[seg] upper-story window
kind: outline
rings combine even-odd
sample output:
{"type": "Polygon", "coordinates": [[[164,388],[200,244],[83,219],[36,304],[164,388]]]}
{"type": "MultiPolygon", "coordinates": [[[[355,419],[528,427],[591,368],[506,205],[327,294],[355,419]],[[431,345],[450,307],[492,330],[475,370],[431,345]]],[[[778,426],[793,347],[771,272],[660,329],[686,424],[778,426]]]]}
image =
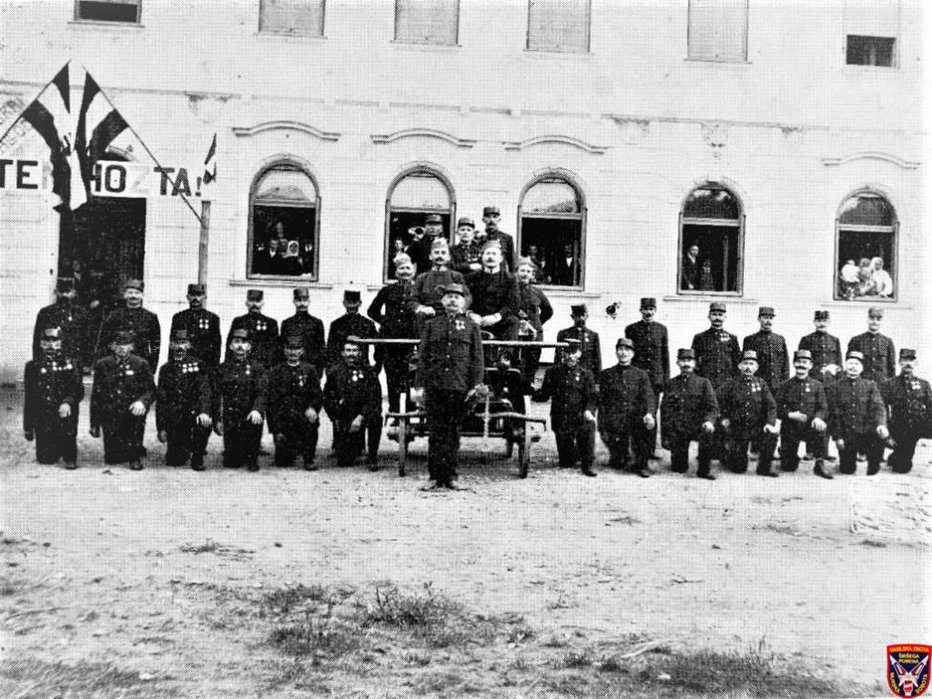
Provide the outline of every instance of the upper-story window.
{"type": "Polygon", "coordinates": [[[449,240],[455,204],[452,186],[435,171],[425,168],[419,168],[406,173],[395,181],[389,190],[386,202],[386,234],[383,270],[386,280],[394,277],[394,258],[400,253],[408,253],[416,267],[417,274],[430,269],[430,244],[438,236],[449,240]]]}
{"type": "Polygon", "coordinates": [[[538,283],[579,288],[583,286],[584,276],[584,240],[586,208],[581,194],[574,185],[564,178],[557,175],[549,175],[534,182],[524,194],[519,210],[518,244],[522,256],[530,258],[537,268],[536,277],[538,283]]]}
{"type": "Polygon", "coordinates": [[[458,40],[459,8],[459,0],[396,0],[395,41],[399,42],[444,45],[456,45],[458,40]]]}
{"type": "Polygon", "coordinates": [[[140,23],[141,5],[141,0],[76,0],[75,7],[75,19],[83,21],[93,21],[136,24],[140,23]]]}
{"type": "Polygon", "coordinates": [[[720,292],[735,294],[741,293],[744,218],[740,202],[729,190],[711,183],[692,191],[685,201],[681,215],[679,283],[679,293],[699,292],[705,294],[720,292]]]}
{"type": "Polygon", "coordinates": [[[897,63],[897,39],[899,35],[900,11],[898,0],[846,0],[845,5],[846,61],[847,65],[858,65],[884,67],[895,67],[897,63]]]}
{"type": "Polygon", "coordinates": [[[748,8],[748,0],[689,0],[688,33],[688,56],[692,59],[743,62],[747,60],[748,8]]]}
{"type": "Polygon", "coordinates": [[[837,237],[836,298],[848,300],[863,298],[870,300],[895,298],[896,259],[895,261],[897,221],[894,209],[886,199],[877,193],[865,191],[854,195],[845,200],[840,208],[836,222],[837,237]]]}
{"type": "Polygon", "coordinates": [[[260,0],[259,28],[260,32],[266,32],[321,37],[324,31],[325,0],[260,0]]]}
{"type": "Polygon", "coordinates": [[[590,18],[591,4],[590,0],[529,0],[528,19],[527,50],[572,53],[588,53],[590,44],[590,18]]]}

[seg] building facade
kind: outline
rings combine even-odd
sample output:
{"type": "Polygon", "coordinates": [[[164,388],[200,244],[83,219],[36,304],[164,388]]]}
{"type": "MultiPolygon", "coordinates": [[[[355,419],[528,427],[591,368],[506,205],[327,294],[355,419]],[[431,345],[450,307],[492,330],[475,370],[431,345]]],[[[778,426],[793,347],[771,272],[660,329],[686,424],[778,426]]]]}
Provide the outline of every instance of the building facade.
{"type": "MultiPolygon", "coordinates": [[[[615,0],[459,2],[455,0],[257,0],[217,3],[65,0],[1,5],[0,125],[6,130],[66,61],[91,73],[130,126],[112,141],[97,173],[100,194],[76,211],[75,270],[86,302],[110,294],[125,277],[142,276],[148,305],[167,323],[182,306],[187,282],[206,281],[209,305],[226,324],[242,311],[247,288],[265,289],[267,314],[290,316],[292,287],[311,287],[311,312],[327,321],[339,315],[344,288],[361,289],[365,303],[391,275],[389,260],[430,213],[441,214],[446,236],[460,215],[480,220],[484,205],[497,205],[521,253],[534,256],[557,315],[544,330],[547,340],[569,322],[569,305],[588,303],[591,326],[606,336],[606,361],[643,295],[655,297],[674,346],[684,346],[706,325],[708,302],[721,299],[730,305],[727,327],[740,336],[754,332],[758,305],[777,307],[776,329],[792,344],[810,331],[813,310],[828,309],[842,341],[864,329],[868,306],[882,305],[896,345],[932,349],[927,311],[932,292],[923,224],[922,14],[919,0],[840,0],[787,4],[748,0],[615,0]],[[604,309],[617,301],[620,315],[613,320],[604,309]],[[203,165],[215,133],[217,153],[203,165]]],[[[28,353],[35,312],[50,301],[59,267],[59,222],[42,138],[20,121],[0,143],[0,223],[3,233],[0,284],[7,340],[0,348],[0,379],[18,380],[28,353]]],[[[81,88],[72,84],[71,103],[81,103],[81,88]]]]}

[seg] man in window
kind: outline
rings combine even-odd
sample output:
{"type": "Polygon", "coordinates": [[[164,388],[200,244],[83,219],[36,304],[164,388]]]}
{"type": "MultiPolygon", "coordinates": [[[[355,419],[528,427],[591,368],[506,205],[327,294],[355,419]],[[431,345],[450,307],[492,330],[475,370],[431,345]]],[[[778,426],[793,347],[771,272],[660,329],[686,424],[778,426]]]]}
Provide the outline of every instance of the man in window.
{"type": "Polygon", "coordinates": [[[697,243],[692,243],[689,247],[686,254],[683,259],[681,270],[681,290],[698,290],[700,286],[701,265],[699,258],[700,249],[697,243]]]}
{"type": "Polygon", "coordinates": [[[407,247],[405,251],[415,265],[417,275],[431,269],[430,255],[433,243],[443,232],[443,218],[438,214],[431,214],[426,217],[422,236],[417,236],[407,247]]]}
{"type": "MultiPolygon", "coordinates": [[[[314,365],[321,374],[325,365],[325,351],[324,326],[321,320],[309,314],[309,289],[305,287],[293,289],[293,302],[296,310],[295,314],[283,321],[281,325],[281,341],[291,335],[300,335],[304,340],[304,357],[306,361],[314,365]]],[[[277,353],[278,357],[284,356],[281,350],[277,353]]]]}
{"type": "Polygon", "coordinates": [[[499,224],[501,217],[499,208],[495,206],[488,206],[483,209],[483,221],[485,225],[485,241],[498,240],[502,251],[503,265],[508,272],[515,270],[516,261],[515,256],[515,246],[513,237],[500,229],[499,224]]]}
{"type": "Polygon", "coordinates": [[[472,297],[471,317],[482,329],[491,333],[497,340],[517,340],[519,323],[518,312],[519,307],[517,282],[514,276],[507,271],[503,264],[501,243],[497,240],[488,240],[483,247],[482,258],[483,270],[468,275],[466,282],[472,297]]]}
{"type": "Polygon", "coordinates": [[[567,243],[562,248],[562,253],[557,256],[553,271],[553,282],[556,285],[569,286],[576,286],[579,282],[580,272],[579,261],[575,253],[575,248],[573,244],[567,243]]]}
{"type": "Polygon", "coordinates": [[[871,307],[868,312],[868,331],[851,338],[848,345],[847,352],[856,351],[863,355],[863,378],[881,383],[895,375],[896,357],[895,348],[892,339],[880,333],[880,329],[884,313],[883,307],[871,307]]]}

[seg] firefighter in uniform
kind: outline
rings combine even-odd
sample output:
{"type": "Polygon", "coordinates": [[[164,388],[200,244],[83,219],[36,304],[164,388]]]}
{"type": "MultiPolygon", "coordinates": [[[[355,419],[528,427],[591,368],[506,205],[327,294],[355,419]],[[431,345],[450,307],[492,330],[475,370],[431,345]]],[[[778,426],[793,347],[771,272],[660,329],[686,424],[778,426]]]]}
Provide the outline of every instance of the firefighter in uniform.
{"type": "Polygon", "coordinates": [[[481,270],[481,245],[475,240],[475,224],[472,218],[462,216],[457,223],[457,242],[450,248],[451,268],[465,275],[471,272],[481,270]]]}
{"type": "Polygon", "coordinates": [[[721,424],[725,433],[725,459],[727,467],[734,473],[747,472],[749,443],[760,436],[760,453],[756,471],[757,475],[775,477],[779,476],[771,467],[774,449],[779,429],[776,424],[777,412],[773,396],[765,381],[754,375],[759,367],[755,350],[747,350],[742,355],[739,367],[740,375],[728,381],[718,389],[717,396],[721,414],[721,424]]]}
{"type": "Polygon", "coordinates": [[[886,411],[879,388],[874,381],[863,378],[864,355],[856,350],[849,350],[846,354],[844,375],[826,388],[829,407],[829,429],[839,451],[839,472],[848,475],[855,473],[858,452],[866,453],[868,462],[867,475],[875,475],[879,470],[884,450],[884,441],[890,437],[886,423],[886,411]]]}
{"type": "Polygon", "coordinates": [[[299,335],[285,337],[284,349],[285,361],[272,368],[268,377],[266,418],[269,432],[273,435],[275,446],[275,464],[280,467],[291,467],[297,454],[302,456],[304,469],[309,471],[316,470],[315,460],[318,438],[319,416],[323,401],[318,369],[309,363],[302,360],[303,342],[299,335]]]}
{"type": "Polygon", "coordinates": [[[44,356],[41,346],[43,332],[49,328],[60,328],[61,354],[82,367],[90,363],[86,345],[88,322],[88,312],[75,302],[76,292],[73,278],[58,278],[56,286],[56,303],[42,308],[37,314],[33,337],[33,359],[37,360],[44,356]]]}
{"type": "Polygon", "coordinates": [[[893,450],[887,460],[895,473],[907,473],[911,471],[913,457],[918,439],[932,437],[932,391],[929,383],[915,375],[916,351],[912,349],[901,349],[899,357],[900,375],[885,382],[880,388],[889,413],[889,427],[893,444],[893,450]]]}
{"type": "Polygon", "coordinates": [[[342,361],[329,368],[323,395],[323,404],[333,424],[333,447],[339,467],[350,467],[368,444],[367,462],[370,472],[378,469],[378,450],[382,424],[381,403],[381,386],[373,369],[364,361],[361,348],[355,341],[345,341],[341,349],[342,361]]]}
{"type": "Polygon", "coordinates": [[[143,441],[147,412],[152,402],[155,389],[152,372],[147,361],[133,353],[134,339],[139,333],[131,330],[117,330],[112,334],[111,355],[100,359],[95,363],[93,383],[90,405],[90,435],[97,439],[103,432],[105,463],[109,465],[129,462],[131,470],[142,470],[141,459],[144,454],[143,441]]]}
{"type": "Polygon", "coordinates": [[[233,331],[240,329],[245,329],[251,341],[251,358],[260,363],[268,369],[278,361],[278,324],[276,320],[263,314],[264,294],[263,290],[249,289],[247,293],[246,302],[247,314],[235,317],[232,322],[226,340],[226,347],[229,348],[233,331]]]}
{"type": "Polygon", "coordinates": [[[727,315],[725,303],[713,302],[709,308],[710,329],[695,335],[692,342],[692,348],[696,354],[696,374],[709,380],[717,391],[725,382],[738,375],[738,365],[741,361],[741,350],[736,336],[724,330],[724,322],[727,315]]]}
{"type": "Polygon", "coordinates": [[[416,403],[424,406],[428,415],[429,439],[428,472],[433,485],[428,488],[456,488],[452,481],[456,478],[457,457],[460,440],[460,427],[466,415],[468,400],[474,396],[483,397],[487,389],[483,384],[484,362],[479,326],[465,313],[466,291],[462,285],[453,283],[445,287],[442,297],[444,312],[426,322],[422,332],[418,355],[418,364],[412,396],[416,403]]]}
{"type": "Polygon", "coordinates": [[[647,464],[651,446],[649,440],[656,423],[656,402],[647,372],[633,366],[634,347],[633,341],[625,337],[616,342],[616,355],[619,361],[616,366],[604,370],[597,376],[599,409],[598,418],[598,430],[610,453],[610,466],[615,469],[628,469],[645,479],[652,474],[647,464]],[[634,460],[629,460],[629,450],[634,460]]]}
{"type": "Polygon", "coordinates": [[[170,466],[184,466],[189,460],[194,471],[204,471],[204,457],[211,430],[212,390],[211,371],[205,361],[192,353],[192,344],[186,328],[177,326],[171,333],[168,361],[159,368],[156,396],[156,424],[159,441],[167,444],[165,463],[170,466]]]}
{"type": "Polygon", "coordinates": [[[842,371],[841,367],[843,363],[841,344],[838,338],[828,333],[828,328],[830,321],[830,313],[826,310],[815,310],[814,315],[814,321],[815,331],[801,338],[798,349],[810,351],[812,359],[812,375],[825,386],[837,379],[842,371]]]}
{"type": "Polygon", "coordinates": [[[516,269],[516,250],[513,237],[499,228],[499,223],[501,219],[500,209],[496,206],[486,206],[483,210],[483,221],[485,225],[485,234],[482,241],[483,245],[490,241],[499,241],[501,249],[502,266],[508,273],[516,269]]]}
{"type": "Polygon", "coordinates": [[[871,307],[868,312],[868,331],[851,338],[848,345],[848,352],[855,351],[863,353],[864,367],[862,378],[876,382],[878,385],[895,376],[896,360],[896,353],[892,339],[880,333],[880,329],[884,313],[883,307],[871,307]]]}
{"type": "MultiPolygon", "coordinates": [[[[325,361],[326,349],[324,335],[324,326],[322,321],[308,312],[309,302],[309,290],[305,288],[295,288],[293,292],[293,300],[296,310],[294,315],[282,321],[280,341],[291,335],[297,335],[303,338],[305,360],[317,367],[322,371],[326,368],[325,361]]],[[[283,356],[280,350],[278,357],[283,356]]]]}
{"type": "Polygon", "coordinates": [[[825,454],[824,447],[828,416],[828,406],[825,391],[821,382],[809,376],[813,363],[810,350],[796,350],[793,360],[795,376],[784,381],[776,390],[777,415],[781,422],[781,469],[786,472],[797,471],[799,463],[799,444],[804,441],[808,452],[815,456],[814,474],[830,480],[833,476],[826,470],[824,464],[825,454]]]}
{"type": "MultiPolygon", "coordinates": [[[[349,336],[355,336],[364,339],[377,337],[377,330],[373,321],[358,313],[361,306],[361,296],[359,290],[344,290],[343,299],[343,305],[346,313],[331,322],[327,339],[327,367],[331,366],[340,362],[342,345],[349,336]]],[[[369,365],[369,354],[368,345],[362,345],[363,361],[369,365]]],[[[376,367],[377,375],[381,367],[376,367]]]]}
{"type": "Polygon", "coordinates": [[[225,468],[238,468],[244,466],[250,471],[258,471],[258,457],[264,421],[267,386],[267,371],[263,365],[251,357],[251,344],[248,332],[244,327],[232,331],[226,359],[218,368],[215,381],[216,389],[213,408],[214,430],[224,438],[223,464],[225,468]]]}
{"type": "Polygon", "coordinates": [[[759,307],[758,321],[760,325],[759,331],[744,338],[743,351],[752,350],[757,354],[759,367],[756,375],[765,381],[772,393],[776,391],[777,387],[789,377],[789,358],[785,338],[781,335],[774,333],[772,329],[775,313],[773,307],[759,307]]]}
{"type": "Polygon", "coordinates": [[[595,379],[590,371],[580,366],[581,349],[578,342],[571,342],[569,347],[563,352],[562,364],[546,370],[541,387],[533,392],[532,399],[539,402],[551,400],[551,426],[555,434],[560,468],[572,468],[580,462],[583,475],[593,477],[598,475],[593,471],[597,401],[597,390],[595,379]]]}
{"type": "Polygon", "coordinates": [[[69,470],[77,468],[77,430],[80,402],[85,395],[80,368],[73,358],[63,352],[62,331],[55,327],[43,328],[39,342],[41,356],[28,362],[25,367],[24,384],[23,428],[25,438],[29,441],[35,439],[36,459],[40,464],[54,464],[61,458],[69,470]]]}
{"type": "Polygon", "coordinates": [[[502,244],[497,240],[489,240],[484,244],[482,254],[482,270],[470,273],[466,278],[466,285],[472,297],[471,306],[469,310],[470,317],[484,330],[492,334],[496,340],[517,340],[519,325],[519,305],[517,280],[502,263],[502,244]]]}
{"type": "Polygon", "coordinates": [[[664,444],[671,452],[671,471],[678,473],[686,473],[688,469],[688,454],[690,441],[698,441],[698,477],[709,480],[716,479],[710,470],[711,455],[711,438],[715,431],[715,426],[719,418],[719,409],[715,392],[710,381],[695,374],[695,351],[690,348],[680,348],[677,354],[677,363],[681,373],[666,383],[660,405],[661,431],[664,444]]]}
{"type": "Polygon", "coordinates": [[[161,342],[161,331],[159,321],[156,314],[142,307],[144,285],[140,280],[131,279],[125,282],[123,293],[125,307],[114,311],[107,316],[101,326],[97,344],[96,355],[100,359],[108,354],[116,332],[129,330],[132,334],[133,353],[148,363],[151,371],[158,367],[161,342]]]}
{"type": "MultiPolygon", "coordinates": [[[[656,309],[656,302],[654,298],[645,297],[640,300],[641,320],[631,324],[625,328],[625,336],[633,341],[635,354],[631,364],[648,372],[655,397],[659,402],[665,385],[670,380],[670,363],[667,328],[654,320],[656,309]]],[[[650,458],[654,459],[658,458],[655,452],[657,427],[655,426],[650,438],[651,451],[650,458]]]]}
{"type": "MultiPolygon", "coordinates": [[[[517,270],[518,294],[519,339],[527,341],[543,341],[543,326],[553,315],[553,309],[546,295],[533,283],[538,267],[528,258],[523,258],[519,261],[517,270]]],[[[523,373],[527,383],[533,383],[540,363],[541,347],[521,348],[524,367],[523,373]]]]}
{"type": "Polygon", "coordinates": [[[206,300],[206,284],[189,284],[187,292],[189,308],[175,314],[172,318],[170,336],[173,336],[177,329],[185,329],[191,346],[190,353],[203,362],[211,372],[219,365],[221,354],[221,337],[219,316],[205,309],[204,304],[206,300]]]}
{"type": "MultiPolygon", "coordinates": [[[[557,334],[557,342],[568,342],[572,340],[579,341],[582,354],[579,364],[590,371],[597,379],[602,369],[602,360],[599,334],[585,326],[588,316],[587,306],[583,304],[571,305],[571,317],[574,323],[571,327],[560,330],[557,334]]],[[[562,353],[560,347],[555,352],[555,359],[556,363],[562,363],[562,353]]]]}
{"type": "MultiPolygon", "coordinates": [[[[415,280],[413,292],[409,306],[410,310],[415,314],[416,332],[419,334],[427,320],[443,312],[442,295],[442,289],[447,285],[454,283],[466,285],[462,273],[449,269],[450,255],[448,242],[443,238],[437,238],[433,242],[429,251],[429,258],[432,265],[429,269],[418,274],[415,280]]],[[[471,301],[471,297],[467,297],[467,304],[471,301]]]]}

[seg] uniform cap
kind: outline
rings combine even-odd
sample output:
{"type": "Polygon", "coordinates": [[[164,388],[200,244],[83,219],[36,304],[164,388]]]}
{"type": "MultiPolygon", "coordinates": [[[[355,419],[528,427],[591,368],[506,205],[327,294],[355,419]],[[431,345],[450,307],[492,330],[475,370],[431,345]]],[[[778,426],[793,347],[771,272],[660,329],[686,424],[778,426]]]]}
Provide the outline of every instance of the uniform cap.
{"type": "Polygon", "coordinates": [[[142,281],[138,279],[129,279],[124,282],[123,289],[131,288],[136,289],[140,291],[144,291],[144,285],[142,281]]]}
{"type": "Polygon", "coordinates": [[[677,359],[680,360],[690,359],[695,360],[696,356],[695,351],[691,348],[679,348],[677,354],[677,359]]]}
{"type": "Polygon", "coordinates": [[[828,310],[816,310],[814,313],[814,320],[829,320],[830,314],[828,310]]]}
{"type": "Polygon", "coordinates": [[[206,294],[206,284],[200,283],[193,283],[189,284],[188,283],[187,292],[190,295],[202,295],[206,294]]]}
{"type": "Polygon", "coordinates": [[[171,338],[171,343],[176,343],[189,342],[190,340],[187,329],[185,328],[177,328],[172,331],[171,338]]]}
{"type": "Polygon", "coordinates": [[[425,222],[426,224],[437,223],[442,224],[444,219],[438,214],[431,214],[426,217],[425,222]]]}
{"type": "Polygon", "coordinates": [[[868,316],[870,317],[883,318],[884,314],[884,309],[880,307],[870,307],[868,312],[868,316]]]}
{"type": "Polygon", "coordinates": [[[616,349],[623,347],[627,347],[634,350],[634,345],[633,340],[627,337],[622,337],[617,340],[616,345],[616,349]]]}
{"type": "Polygon", "coordinates": [[[457,294],[465,298],[465,290],[462,284],[456,283],[451,283],[446,285],[442,285],[439,287],[443,295],[450,294],[457,294]]]}
{"type": "Polygon", "coordinates": [[[812,360],[812,354],[810,350],[801,349],[794,352],[794,361],[801,359],[805,359],[812,360]]]}
{"type": "Polygon", "coordinates": [[[246,340],[249,340],[249,332],[247,328],[237,328],[232,331],[230,337],[233,338],[238,338],[246,340]]]}
{"type": "Polygon", "coordinates": [[[70,277],[58,277],[56,285],[56,291],[63,293],[68,293],[74,289],[74,279],[70,277]]]}
{"type": "Polygon", "coordinates": [[[304,348],[304,344],[303,339],[300,335],[291,334],[286,336],[284,340],[284,348],[304,348]]]}
{"type": "Polygon", "coordinates": [[[640,309],[647,309],[651,308],[656,309],[657,305],[656,303],[656,299],[652,297],[643,297],[640,301],[640,309]]]}
{"type": "Polygon", "coordinates": [[[711,302],[709,308],[709,313],[716,312],[725,312],[727,311],[725,303],[719,302],[711,302]]]}
{"type": "Polygon", "coordinates": [[[863,364],[864,360],[864,356],[862,352],[855,350],[849,350],[846,354],[846,359],[855,359],[863,364]]]}
{"type": "Polygon", "coordinates": [[[264,297],[264,290],[250,289],[247,292],[247,301],[262,301],[264,297]]]}
{"type": "Polygon", "coordinates": [[[775,315],[774,308],[767,306],[759,306],[759,312],[758,317],[774,317],[775,315]]]}
{"type": "Polygon", "coordinates": [[[135,339],[134,333],[129,330],[119,330],[114,333],[112,342],[115,344],[133,344],[135,339]]]}
{"type": "Polygon", "coordinates": [[[309,289],[305,287],[294,288],[293,295],[293,299],[309,299],[309,289]]]}
{"type": "Polygon", "coordinates": [[[41,338],[43,340],[61,340],[61,328],[54,326],[52,327],[48,327],[43,330],[41,338]]]}
{"type": "Polygon", "coordinates": [[[461,217],[457,223],[457,228],[465,226],[469,226],[470,227],[475,228],[475,223],[472,218],[468,217],[461,217]]]}
{"type": "Polygon", "coordinates": [[[361,303],[361,296],[360,291],[347,289],[348,290],[344,290],[343,301],[347,303],[361,303]]]}
{"type": "Polygon", "coordinates": [[[575,305],[571,305],[571,315],[582,315],[588,313],[586,304],[577,304],[575,305]]]}
{"type": "Polygon", "coordinates": [[[741,361],[752,360],[756,362],[758,361],[757,351],[753,350],[745,350],[742,354],[741,361]]]}
{"type": "Polygon", "coordinates": [[[916,350],[914,349],[901,348],[899,355],[900,360],[915,360],[917,356],[916,350]]]}
{"type": "Polygon", "coordinates": [[[500,211],[499,207],[495,206],[487,206],[483,208],[483,217],[486,217],[490,215],[495,214],[500,215],[500,211]]]}

